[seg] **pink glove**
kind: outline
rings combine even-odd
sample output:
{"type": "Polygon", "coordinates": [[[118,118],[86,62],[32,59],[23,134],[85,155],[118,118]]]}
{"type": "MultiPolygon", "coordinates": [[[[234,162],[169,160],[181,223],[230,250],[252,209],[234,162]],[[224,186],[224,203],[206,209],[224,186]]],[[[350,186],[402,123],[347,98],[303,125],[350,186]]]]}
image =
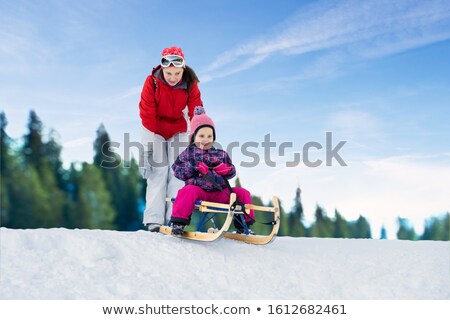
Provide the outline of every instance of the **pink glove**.
{"type": "Polygon", "coordinates": [[[203,162],[200,162],[197,166],[197,170],[203,174],[207,174],[209,170],[208,166],[203,162]]]}
{"type": "Polygon", "coordinates": [[[227,164],[221,163],[220,164],[213,168],[213,169],[217,174],[222,176],[227,174],[231,171],[232,167],[232,166],[227,164]]]}

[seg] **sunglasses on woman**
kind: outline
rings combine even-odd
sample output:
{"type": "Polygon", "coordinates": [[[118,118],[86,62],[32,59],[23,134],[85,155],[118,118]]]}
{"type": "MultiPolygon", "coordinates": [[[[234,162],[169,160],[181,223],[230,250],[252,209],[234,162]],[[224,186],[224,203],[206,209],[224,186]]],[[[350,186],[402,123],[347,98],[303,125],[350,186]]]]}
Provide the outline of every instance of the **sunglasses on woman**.
{"type": "Polygon", "coordinates": [[[172,64],[175,67],[183,67],[185,66],[185,62],[183,58],[181,56],[175,55],[168,55],[161,58],[161,66],[164,67],[168,67],[172,64]]]}

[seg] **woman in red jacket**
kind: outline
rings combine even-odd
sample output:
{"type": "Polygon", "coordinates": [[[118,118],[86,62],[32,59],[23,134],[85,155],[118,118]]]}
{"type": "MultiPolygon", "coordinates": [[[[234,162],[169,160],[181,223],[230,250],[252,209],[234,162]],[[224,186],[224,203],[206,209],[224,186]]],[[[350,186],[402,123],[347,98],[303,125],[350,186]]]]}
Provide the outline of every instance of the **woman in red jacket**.
{"type": "Polygon", "coordinates": [[[175,197],[179,189],[183,186],[183,182],[174,177],[171,167],[176,158],[188,146],[188,122],[193,116],[195,106],[202,106],[201,96],[198,86],[199,81],[194,71],[186,65],[184,55],[180,47],[170,47],[163,50],[160,65],[155,67],[144,83],[139,106],[142,123],[142,140],[144,151],[141,156],[140,169],[143,178],[147,179],[146,202],[146,208],[144,212],[143,221],[149,231],[159,231],[159,226],[167,224],[171,215],[171,206],[166,205],[165,197],[175,197]]]}

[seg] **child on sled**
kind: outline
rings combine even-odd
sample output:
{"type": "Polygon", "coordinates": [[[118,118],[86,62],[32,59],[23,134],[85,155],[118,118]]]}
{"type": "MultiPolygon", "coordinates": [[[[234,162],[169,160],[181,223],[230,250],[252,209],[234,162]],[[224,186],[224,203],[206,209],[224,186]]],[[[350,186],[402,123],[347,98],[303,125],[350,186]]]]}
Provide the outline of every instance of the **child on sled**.
{"type": "MultiPolygon", "coordinates": [[[[229,203],[229,197],[230,193],[227,188],[227,180],[232,178],[236,175],[236,170],[228,154],[223,150],[214,148],[213,143],[216,138],[215,127],[213,121],[206,115],[203,107],[197,107],[194,112],[194,116],[191,122],[191,128],[190,143],[187,149],[180,154],[172,166],[176,178],[185,181],[185,186],[179,190],[175,201],[173,207],[171,218],[173,235],[182,235],[184,231],[184,227],[190,223],[190,219],[195,206],[196,200],[224,203],[229,203]],[[219,190],[216,186],[220,186],[223,190],[219,190]],[[204,178],[207,174],[210,178],[204,178]],[[215,185],[210,181],[215,181],[215,185]]],[[[251,204],[251,197],[250,192],[243,188],[235,187],[232,189],[239,201],[243,204],[251,204]]],[[[254,221],[254,210],[249,210],[248,215],[244,215],[246,223],[249,227],[254,221]]],[[[244,233],[244,227],[241,222],[235,220],[234,223],[237,233],[244,233]]],[[[249,234],[254,234],[249,228],[249,234]]]]}

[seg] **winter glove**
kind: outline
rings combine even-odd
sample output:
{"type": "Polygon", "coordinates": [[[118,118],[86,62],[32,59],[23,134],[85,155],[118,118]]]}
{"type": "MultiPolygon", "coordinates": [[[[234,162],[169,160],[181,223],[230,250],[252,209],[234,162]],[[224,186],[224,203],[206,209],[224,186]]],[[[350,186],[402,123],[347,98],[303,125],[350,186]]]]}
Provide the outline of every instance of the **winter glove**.
{"type": "Polygon", "coordinates": [[[229,165],[222,163],[220,163],[220,164],[213,168],[213,169],[217,174],[222,176],[225,175],[226,175],[231,171],[232,167],[229,165]]]}
{"type": "Polygon", "coordinates": [[[199,162],[197,166],[197,170],[201,173],[206,175],[208,173],[209,169],[207,165],[203,162],[199,162]]]}

